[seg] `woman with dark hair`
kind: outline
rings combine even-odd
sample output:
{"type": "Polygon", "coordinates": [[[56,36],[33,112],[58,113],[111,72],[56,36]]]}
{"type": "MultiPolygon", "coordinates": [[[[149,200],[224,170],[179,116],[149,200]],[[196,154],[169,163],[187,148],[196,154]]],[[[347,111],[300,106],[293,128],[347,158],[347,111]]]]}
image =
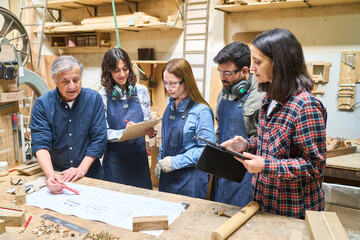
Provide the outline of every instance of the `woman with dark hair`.
{"type": "Polygon", "coordinates": [[[324,210],[325,203],[322,185],[326,160],[326,129],[327,112],[322,103],[311,94],[313,83],[307,71],[301,45],[292,33],[284,29],[273,29],[262,33],[253,40],[251,50],[252,63],[251,70],[255,73],[260,89],[266,93],[261,104],[257,137],[246,140],[239,136],[221,144],[229,149],[237,151],[248,151],[243,154],[251,160],[245,160],[237,159],[242,162],[250,173],[255,173],[253,179],[253,190],[254,198],[259,204],[262,211],[298,218],[305,218],[305,210],[324,210]]]}
{"type": "Polygon", "coordinates": [[[155,169],[155,175],[160,177],[158,190],[192,197],[206,199],[209,176],[207,173],[195,169],[195,165],[199,159],[201,154],[206,145],[192,137],[196,136],[215,142],[215,136],[213,118],[213,113],[209,105],[201,95],[199,91],[190,65],[185,59],[179,58],[170,61],[165,65],[162,72],[163,84],[169,95],[168,104],[163,116],[162,123],[162,142],[159,149],[159,153],[158,162],[155,169]]]}
{"type": "MultiPolygon", "coordinates": [[[[122,142],[118,142],[127,127],[136,123],[149,120],[151,119],[150,104],[148,92],[147,88],[143,85],[137,84],[137,80],[132,68],[132,64],[128,55],[123,49],[115,48],[106,52],[102,62],[102,68],[101,83],[104,88],[100,92],[104,103],[107,122],[107,146],[103,161],[104,175],[104,179],[110,181],[143,188],[152,189],[148,159],[145,144],[145,138],[141,137],[122,142]]],[[[154,128],[148,128],[145,133],[150,137],[154,137],[158,131],[154,128]]]]}

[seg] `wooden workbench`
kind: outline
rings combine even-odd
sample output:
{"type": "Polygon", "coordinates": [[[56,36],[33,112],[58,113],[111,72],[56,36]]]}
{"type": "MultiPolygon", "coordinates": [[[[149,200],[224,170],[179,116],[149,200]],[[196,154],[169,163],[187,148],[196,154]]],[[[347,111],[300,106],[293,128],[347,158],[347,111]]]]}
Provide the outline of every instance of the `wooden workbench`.
{"type": "MultiPolygon", "coordinates": [[[[138,233],[125,229],[116,227],[100,222],[83,219],[74,216],[64,215],[53,211],[25,205],[19,206],[26,211],[26,220],[30,215],[33,217],[28,227],[25,232],[19,235],[20,227],[6,227],[6,233],[0,235],[0,239],[49,239],[49,235],[43,235],[39,238],[36,235],[32,234],[32,230],[41,225],[41,215],[48,214],[83,227],[93,232],[98,233],[102,231],[106,231],[122,239],[164,239],[168,240],[179,239],[210,239],[211,233],[229,218],[218,216],[214,213],[215,211],[240,209],[238,207],[209,201],[155,191],[147,190],[88,178],[84,178],[76,182],[79,184],[90,185],[110,190],[124,192],[130,194],[136,194],[159,199],[175,202],[186,202],[190,203],[189,208],[185,211],[169,226],[169,230],[165,231],[158,237],[142,233],[138,233]]],[[[309,239],[304,220],[295,219],[259,212],[227,239],[309,239]]],[[[15,172],[11,172],[8,176],[0,177],[0,205],[15,206],[14,201],[15,197],[6,193],[6,191],[10,186],[10,177],[17,178],[24,177],[15,172]]],[[[35,180],[39,175],[35,176],[29,177],[25,177],[27,181],[35,180]]],[[[84,235],[80,236],[77,234],[73,239],[82,239],[84,235]]]]}
{"type": "Polygon", "coordinates": [[[337,183],[355,186],[360,187],[360,153],[354,153],[333,157],[327,158],[326,162],[325,175],[325,182],[337,183]]]}

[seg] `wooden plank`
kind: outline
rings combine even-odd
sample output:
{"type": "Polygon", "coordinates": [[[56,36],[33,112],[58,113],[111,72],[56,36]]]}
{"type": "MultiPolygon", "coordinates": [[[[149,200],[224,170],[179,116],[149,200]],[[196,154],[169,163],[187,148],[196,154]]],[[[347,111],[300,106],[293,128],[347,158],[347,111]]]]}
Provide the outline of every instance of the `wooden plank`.
{"type": "Polygon", "coordinates": [[[354,153],[346,155],[340,156],[339,156],[328,158],[327,157],[326,163],[326,167],[337,168],[342,169],[346,169],[355,171],[360,172],[360,153],[354,153]]]}
{"type": "Polygon", "coordinates": [[[133,232],[136,232],[146,230],[168,230],[168,216],[166,215],[160,215],[162,216],[157,216],[137,217],[133,217],[133,232]]]}
{"type": "Polygon", "coordinates": [[[334,149],[327,151],[327,155],[326,153],[327,158],[329,158],[343,155],[355,153],[357,149],[357,147],[355,146],[349,146],[351,147],[346,147],[334,149]]]}
{"type": "Polygon", "coordinates": [[[307,210],[305,216],[305,220],[308,231],[312,240],[326,240],[330,239],[335,240],[344,240],[349,239],[336,213],[332,212],[323,212],[313,211],[307,210]]]}
{"type": "Polygon", "coordinates": [[[21,227],[25,222],[25,212],[14,211],[10,210],[0,210],[0,219],[5,220],[5,225],[8,226],[21,227]]]}
{"type": "Polygon", "coordinates": [[[27,165],[22,165],[22,166],[15,169],[18,172],[22,174],[29,175],[33,175],[38,173],[42,171],[42,170],[39,164],[37,163],[33,163],[35,164],[27,165]]]}
{"type": "Polygon", "coordinates": [[[360,231],[360,210],[358,209],[344,207],[331,204],[327,206],[326,211],[332,212],[336,212],[344,228],[351,229],[356,231],[360,231]]]}

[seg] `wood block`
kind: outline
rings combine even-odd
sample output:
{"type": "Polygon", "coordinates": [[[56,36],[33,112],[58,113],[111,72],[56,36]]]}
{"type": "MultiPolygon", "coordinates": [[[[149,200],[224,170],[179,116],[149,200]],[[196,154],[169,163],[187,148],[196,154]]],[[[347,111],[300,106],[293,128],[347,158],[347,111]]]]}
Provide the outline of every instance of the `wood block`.
{"type": "Polygon", "coordinates": [[[16,205],[22,205],[26,203],[26,195],[16,195],[16,205]]]}
{"type": "Polygon", "coordinates": [[[5,232],[6,232],[5,225],[5,220],[0,219],[0,234],[1,234],[5,232]]]}
{"type": "Polygon", "coordinates": [[[336,213],[332,212],[325,212],[311,211],[307,210],[305,216],[306,226],[310,235],[311,239],[316,240],[324,240],[328,239],[337,240],[344,240],[349,239],[336,213]]]}
{"type": "Polygon", "coordinates": [[[357,148],[356,146],[351,146],[349,147],[339,148],[327,151],[327,155],[326,153],[327,158],[328,158],[344,155],[351,154],[356,152],[357,148]]]}
{"type": "Polygon", "coordinates": [[[17,185],[15,188],[15,194],[16,196],[25,195],[25,186],[23,185],[17,185]]]}
{"type": "Polygon", "coordinates": [[[156,216],[142,217],[133,217],[133,232],[136,232],[144,230],[168,230],[168,216],[164,215],[160,216],[156,216]]]}
{"type": "Polygon", "coordinates": [[[0,219],[5,220],[5,224],[6,226],[21,227],[25,222],[25,212],[21,211],[4,210],[0,210],[0,219]]]}

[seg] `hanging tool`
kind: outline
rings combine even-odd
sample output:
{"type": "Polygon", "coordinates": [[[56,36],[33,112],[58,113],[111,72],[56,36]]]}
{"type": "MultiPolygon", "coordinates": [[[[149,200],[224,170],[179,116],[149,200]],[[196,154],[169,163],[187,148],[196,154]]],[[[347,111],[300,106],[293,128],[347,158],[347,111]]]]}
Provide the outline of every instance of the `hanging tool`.
{"type": "Polygon", "coordinates": [[[151,65],[151,73],[149,83],[149,88],[156,88],[157,86],[155,75],[155,71],[156,71],[157,64],[153,63],[151,65]]]}
{"type": "Polygon", "coordinates": [[[18,152],[17,137],[18,137],[17,134],[17,115],[18,114],[14,113],[12,115],[12,122],[14,134],[14,138],[15,152],[15,157],[17,163],[18,161],[18,152]]]}

